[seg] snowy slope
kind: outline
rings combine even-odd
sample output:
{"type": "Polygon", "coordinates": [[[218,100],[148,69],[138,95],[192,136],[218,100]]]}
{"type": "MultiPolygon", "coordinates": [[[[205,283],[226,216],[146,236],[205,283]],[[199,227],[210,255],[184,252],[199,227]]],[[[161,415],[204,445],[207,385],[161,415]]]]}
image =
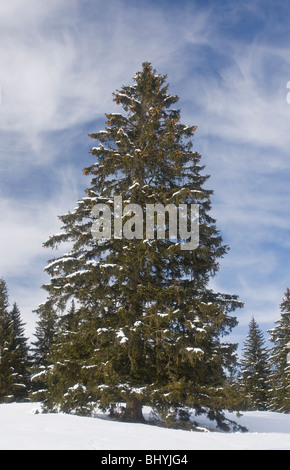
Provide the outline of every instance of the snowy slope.
{"type": "Polygon", "coordinates": [[[0,450],[143,450],[248,450],[290,450],[290,415],[267,412],[246,412],[239,419],[234,415],[228,416],[248,428],[249,433],[196,432],[168,429],[142,424],[130,424],[111,421],[107,419],[81,417],[63,414],[35,414],[36,409],[40,407],[36,404],[0,404],[0,450]]]}

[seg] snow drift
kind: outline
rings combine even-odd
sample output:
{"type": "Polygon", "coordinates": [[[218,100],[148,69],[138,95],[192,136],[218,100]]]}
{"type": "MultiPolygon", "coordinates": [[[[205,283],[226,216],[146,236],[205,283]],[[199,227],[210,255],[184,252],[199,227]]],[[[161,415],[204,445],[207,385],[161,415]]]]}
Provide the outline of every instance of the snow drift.
{"type": "MultiPolygon", "coordinates": [[[[225,433],[217,431],[207,432],[193,432],[181,430],[163,428],[145,424],[131,424],[113,421],[101,414],[94,418],[83,417],[65,414],[44,414],[40,412],[41,408],[39,404],[31,403],[0,404],[0,450],[152,450],[285,450],[290,450],[290,415],[271,412],[245,412],[238,418],[235,413],[227,413],[227,417],[235,420],[240,424],[247,427],[249,432],[243,433],[225,433]]],[[[200,427],[209,425],[205,418],[200,417],[200,427]]]]}

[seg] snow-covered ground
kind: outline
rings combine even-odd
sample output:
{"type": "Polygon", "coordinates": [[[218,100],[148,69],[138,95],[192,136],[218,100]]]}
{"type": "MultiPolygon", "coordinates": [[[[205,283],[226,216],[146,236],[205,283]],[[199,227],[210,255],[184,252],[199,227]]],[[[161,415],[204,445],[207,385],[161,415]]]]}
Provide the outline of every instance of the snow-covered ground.
{"type": "Polygon", "coordinates": [[[101,416],[94,418],[82,417],[64,414],[50,414],[34,413],[41,406],[33,404],[0,404],[0,450],[7,450],[161,450],[275,450],[290,450],[290,415],[268,412],[246,412],[239,418],[234,414],[229,414],[228,417],[247,427],[248,433],[197,432],[169,429],[143,424],[130,424],[112,421],[101,416]]]}

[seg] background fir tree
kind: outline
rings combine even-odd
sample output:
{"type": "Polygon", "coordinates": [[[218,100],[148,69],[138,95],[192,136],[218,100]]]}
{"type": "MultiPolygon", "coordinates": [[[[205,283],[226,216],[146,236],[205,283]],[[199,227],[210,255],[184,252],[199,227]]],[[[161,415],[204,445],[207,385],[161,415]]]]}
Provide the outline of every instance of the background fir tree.
{"type": "Polygon", "coordinates": [[[244,344],[243,353],[241,364],[240,390],[243,409],[248,410],[264,410],[268,408],[269,392],[269,375],[270,371],[269,360],[269,352],[265,345],[264,335],[253,317],[249,325],[249,332],[244,344]]]}
{"type": "Polygon", "coordinates": [[[39,306],[37,312],[39,316],[34,335],[36,337],[36,341],[32,341],[31,346],[31,386],[30,399],[34,401],[42,401],[44,398],[47,391],[46,379],[46,375],[51,364],[49,358],[50,350],[55,339],[56,335],[58,317],[53,306],[53,302],[47,299],[46,303],[39,306]]]}
{"type": "MultiPolygon", "coordinates": [[[[216,293],[209,289],[208,284],[219,268],[218,260],[228,252],[210,214],[212,191],[204,188],[209,176],[203,174],[200,154],[192,149],[192,138],[197,127],[180,124],[180,110],[170,109],[178,100],[177,96],[168,95],[167,76],[158,75],[149,63],[144,63],[142,71],[135,74],[133,83],[114,93],[114,101],[123,107],[124,114],[112,113],[107,115],[105,130],[89,135],[100,143],[90,150],[95,162],[83,174],[92,176],[91,185],[74,210],[60,217],[63,223],[62,233],[50,237],[44,246],[54,248],[65,242],[72,242],[71,252],[50,261],[45,271],[52,276],[50,282],[44,286],[60,315],[64,312],[69,299],[76,299],[79,305],[78,315],[79,335],[70,335],[70,350],[79,361],[78,374],[68,383],[64,373],[57,374],[57,364],[63,362],[59,356],[50,370],[51,385],[47,393],[53,395],[51,406],[65,406],[63,398],[69,390],[82,387],[93,401],[113,410],[117,403],[125,402],[123,420],[142,421],[142,405],[147,404],[153,406],[165,417],[171,409],[175,413],[185,406],[210,408],[212,417],[218,412],[227,371],[235,364],[236,345],[221,341],[238,322],[229,313],[242,306],[235,295],[216,293]],[[136,218],[139,214],[130,217],[131,204],[139,204],[145,221],[146,204],[195,204],[199,205],[199,247],[195,250],[181,250],[182,237],[172,240],[168,236],[168,219],[165,224],[165,237],[161,239],[147,240],[144,233],[137,233],[136,218]],[[95,203],[105,203],[114,213],[113,196],[121,196],[123,201],[124,227],[132,236],[108,237],[97,241],[92,235],[92,228],[96,218],[91,214],[95,203]],[[86,338],[85,354],[80,338],[86,338]]],[[[113,224],[112,231],[117,232],[119,228],[113,224]]]]}
{"type": "Polygon", "coordinates": [[[11,325],[8,308],[9,308],[8,293],[6,284],[4,280],[0,278],[0,402],[8,401],[11,395],[11,391],[13,384],[13,380],[11,375],[12,371],[10,364],[8,352],[9,344],[11,340],[11,325]]]}
{"type": "Polygon", "coordinates": [[[27,338],[25,336],[25,324],[22,320],[20,311],[18,305],[14,303],[10,314],[12,327],[12,341],[10,346],[13,357],[12,367],[14,368],[15,386],[15,391],[14,393],[15,401],[22,401],[27,399],[30,388],[30,352],[27,338]]]}
{"type": "Polygon", "coordinates": [[[74,414],[91,415],[97,404],[89,390],[84,379],[86,367],[89,371],[95,366],[86,364],[91,361],[95,338],[95,325],[91,325],[88,329],[88,320],[84,314],[84,323],[82,312],[77,310],[73,301],[69,311],[60,318],[58,324],[56,337],[50,349],[49,360],[53,366],[47,369],[46,379],[48,390],[45,396],[44,403],[45,410],[56,410],[60,409],[64,412],[73,412],[74,414]]]}
{"type": "Polygon", "coordinates": [[[24,333],[24,324],[21,319],[20,311],[16,303],[14,303],[12,311],[9,311],[9,303],[7,286],[5,282],[2,278],[0,281],[0,369],[0,401],[5,402],[22,401],[27,399],[30,385],[29,366],[29,348],[24,333]]]}
{"type": "Polygon", "coordinates": [[[280,305],[281,315],[279,320],[275,322],[276,326],[268,332],[271,334],[270,340],[274,345],[271,350],[270,361],[272,367],[272,371],[270,377],[271,394],[270,401],[271,410],[288,413],[290,412],[290,364],[287,363],[287,354],[289,350],[288,344],[290,343],[290,291],[288,287],[283,300],[280,305]]]}

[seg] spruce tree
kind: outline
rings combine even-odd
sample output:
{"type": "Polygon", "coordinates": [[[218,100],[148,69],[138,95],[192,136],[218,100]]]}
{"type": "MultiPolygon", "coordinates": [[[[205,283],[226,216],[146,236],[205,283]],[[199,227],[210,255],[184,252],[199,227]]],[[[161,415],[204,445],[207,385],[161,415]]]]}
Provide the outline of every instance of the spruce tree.
{"type": "Polygon", "coordinates": [[[290,413],[290,390],[289,386],[290,382],[290,365],[287,361],[287,356],[289,352],[290,340],[290,289],[287,287],[284,298],[280,306],[281,315],[279,320],[275,322],[276,326],[268,332],[271,334],[270,340],[274,345],[272,349],[271,349],[270,362],[272,369],[270,377],[271,394],[270,399],[270,405],[272,410],[281,412],[290,413]]]}
{"type": "Polygon", "coordinates": [[[30,366],[30,360],[28,340],[25,335],[25,325],[22,320],[19,308],[16,302],[14,302],[13,307],[10,313],[12,326],[12,341],[10,347],[12,353],[13,351],[13,360],[12,365],[14,369],[15,387],[14,398],[15,396],[15,401],[22,401],[27,399],[30,388],[30,374],[29,370],[30,366]]]}
{"type": "Polygon", "coordinates": [[[11,340],[11,325],[8,308],[9,308],[8,293],[6,284],[4,280],[0,278],[0,402],[8,401],[11,396],[11,389],[13,385],[13,381],[11,376],[12,370],[10,364],[10,357],[8,354],[8,350],[9,344],[11,340]]]}
{"type": "Polygon", "coordinates": [[[269,352],[267,347],[265,347],[265,341],[263,332],[259,327],[254,318],[252,318],[249,325],[249,332],[244,344],[242,361],[241,362],[241,371],[240,384],[244,409],[251,410],[265,410],[268,406],[268,390],[269,386],[268,382],[270,369],[269,364],[269,352]]]}
{"type": "Polygon", "coordinates": [[[21,401],[27,399],[30,385],[29,372],[29,348],[24,333],[24,325],[21,319],[21,315],[18,306],[14,303],[12,311],[9,311],[9,302],[7,286],[5,281],[1,278],[0,283],[0,373],[0,401],[4,402],[21,401]]]}
{"type": "Polygon", "coordinates": [[[55,340],[51,346],[48,358],[51,365],[47,370],[45,377],[48,389],[43,404],[44,410],[57,410],[84,415],[91,415],[96,405],[94,398],[87,385],[87,381],[84,380],[86,369],[90,372],[94,365],[91,364],[92,358],[92,348],[94,348],[96,335],[95,326],[90,323],[85,312],[84,316],[75,306],[74,300],[68,312],[63,314],[59,319],[57,327],[55,340]]]}
{"type": "Polygon", "coordinates": [[[53,303],[49,298],[45,303],[40,305],[37,310],[39,316],[34,335],[37,341],[32,341],[31,346],[31,358],[32,362],[31,367],[31,388],[30,399],[34,401],[42,401],[47,391],[46,379],[45,377],[48,369],[51,365],[49,358],[50,350],[55,339],[56,335],[58,318],[53,305],[53,303]]]}
{"type": "Polygon", "coordinates": [[[211,410],[210,416],[220,418],[219,409],[223,385],[228,371],[236,364],[236,345],[222,340],[237,325],[237,319],[229,314],[242,305],[237,296],[215,292],[209,288],[209,281],[218,272],[220,259],[228,252],[216,227],[216,222],[210,215],[212,190],[204,188],[209,176],[204,174],[200,154],[193,150],[192,140],[196,127],[180,123],[180,111],[172,108],[179,98],[168,94],[167,76],[158,75],[149,63],[144,63],[141,71],[135,74],[132,85],[125,86],[113,94],[115,102],[123,108],[123,113],[108,113],[105,130],[90,134],[90,138],[99,142],[91,150],[94,162],[82,172],[92,178],[85,197],[79,200],[75,209],[60,217],[63,224],[60,233],[48,239],[43,246],[55,248],[66,242],[73,244],[70,252],[50,260],[46,270],[51,277],[50,282],[44,286],[60,315],[66,312],[66,305],[72,298],[78,302],[76,330],[66,337],[65,348],[52,348],[53,367],[48,370],[48,398],[51,407],[65,407],[64,399],[72,390],[83,391],[87,399],[111,410],[120,402],[125,404],[123,419],[131,421],[143,421],[142,406],[146,404],[154,407],[165,417],[185,407],[193,407],[200,411],[204,406],[211,410]],[[169,236],[170,222],[167,217],[158,227],[165,230],[164,237],[146,238],[145,224],[140,228],[140,219],[146,220],[146,209],[148,204],[170,205],[179,208],[193,204],[199,206],[199,243],[197,249],[184,249],[184,231],[175,237],[169,236]],[[112,213],[112,225],[103,223],[104,238],[97,240],[94,231],[100,220],[93,211],[95,204],[101,204],[112,213]],[[74,371],[68,383],[64,365],[74,371]],[[120,209],[123,215],[121,228],[116,216],[120,209]],[[117,196],[120,207],[116,206],[117,196]]]}

